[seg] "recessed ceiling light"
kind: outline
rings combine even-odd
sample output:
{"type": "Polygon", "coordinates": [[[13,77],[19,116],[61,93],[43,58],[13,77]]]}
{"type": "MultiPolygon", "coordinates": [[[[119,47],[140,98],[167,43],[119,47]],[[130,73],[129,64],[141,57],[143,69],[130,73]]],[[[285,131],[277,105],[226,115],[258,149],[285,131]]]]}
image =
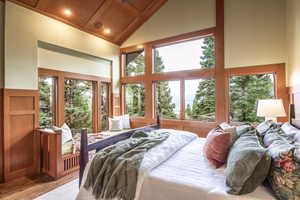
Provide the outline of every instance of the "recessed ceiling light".
{"type": "Polygon", "coordinates": [[[64,12],[65,15],[70,16],[72,13],[72,11],[68,9],[65,9],[64,12]]]}
{"type": "Polygon", "coordinates": [[[143,49],[143,45],[137,45],[138,50],[139,49],[143,49]]]}
{"type": "Polygon", "coordinates": [[[105,28],[104,31],[105,34],[110,34],[111,32],[111,30],[107,28],[105,28]]]}

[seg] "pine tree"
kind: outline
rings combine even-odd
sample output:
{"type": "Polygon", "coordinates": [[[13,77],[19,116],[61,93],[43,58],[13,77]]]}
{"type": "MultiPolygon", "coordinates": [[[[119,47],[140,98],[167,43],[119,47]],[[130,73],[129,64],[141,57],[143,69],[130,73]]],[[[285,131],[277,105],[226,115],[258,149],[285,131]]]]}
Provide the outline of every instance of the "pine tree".
{"type": "MultiPolygon", "coordinates": [[[[156,85],[156,111],[159,116],[166,118],[178,118],[178,117],[175,112],[176,104],[172,103],[172,99],[170,87],[168,82],[157,82],[156,85]]],[[[154,64],[155,62],[155,71],[158,72],[163,72],[165,68],[163,61],[157,50],[154,50],[155,59],[154,64]]]]}
{"type": "Polygon", "coordinates": [[[274,94],[273,81],[270,74],[263,74],[261,75],[238,76],[234,76],[230,78],[230,116],[232,121],[245,122],[259,122],[263,120],[263,118],[257,117],[256,112],[257,101],[260,99],[267,99],[274,98],[274,94]]]}
{"type": "MultiPolygon", "coordinates": [[[[214,79],[204,79],[199,82],[199,83],[194,100],[193,99],[192,110],[188,112],[186,111],[187,118],[189,119],[214,121],[215,117],[215,83],[214,79]]],[[[208,37],[204,39],[202,48],[203,50],[203,56],[200,57],[200,64],[202,69],[205,69],[214,67],[215,63],[215,57],[214,50],[215,52],[214,42],[214,38],[212,37],[208,37]]]]}
{"type": "Polygon", "coordinates": [[[51,107],[52,103],[52,99],[51,92],[53,86],[47,81],[49,81],[48,77],[40,77],[39,80],[40,99],[40,112],[39,121],[40,127],[47,128],[49,128],[53,126],[53,121],[54,117],[52,108],[51,107]]]}
{"type": "Polygon", "coordinates": [[[65,123],[67,123],[70,127],[76,131],[80,131],[80,129],[84,127],[89,129],[89,131],[92,131],[92,82],[88,81],[82,81],[67,79],[65,79],[64,94],[65,103],[64,107],[65,117],[65,123]]]}

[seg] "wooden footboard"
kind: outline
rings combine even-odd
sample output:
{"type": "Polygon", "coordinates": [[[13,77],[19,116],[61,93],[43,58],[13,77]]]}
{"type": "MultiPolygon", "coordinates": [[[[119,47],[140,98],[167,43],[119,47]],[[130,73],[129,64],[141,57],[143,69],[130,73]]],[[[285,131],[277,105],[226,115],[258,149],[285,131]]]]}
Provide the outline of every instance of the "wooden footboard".
{"type": "Polygon", "coordinates": [[[80,187],[81,183],[85,167],[89,160],[88,153],[90,151],[96,150],[96,152],[97,152],[106,147],[116,143],[122,140],[127,139],[135,132],[138,131],[147,131],[160,128],[160,119],[158,115],[157,119],[157,123],[153,125],[147,126],[140,128],[130,130],[126,132],[124,132],[118,135],[113,136],[91,144],[88,144],[87,129],[82,129],[81,132],[80,156],[80,168],[79,181],[79,185],[80,187]]]}

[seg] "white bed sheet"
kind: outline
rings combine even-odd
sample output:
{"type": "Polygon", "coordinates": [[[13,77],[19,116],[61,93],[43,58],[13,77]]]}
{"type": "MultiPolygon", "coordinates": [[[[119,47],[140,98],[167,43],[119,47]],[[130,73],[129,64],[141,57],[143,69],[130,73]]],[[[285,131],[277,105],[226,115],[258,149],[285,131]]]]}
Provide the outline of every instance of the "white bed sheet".
{"type": "MultiPolygon", "coordinates": [[[[140,190],[139,200],[275,200],[276,198],[272,195],[268,189],[262,186],[258,187],[255,191],[249,194],[237,196],[235,195],[230,195],[226,193],[225,177],[224,172],[225,168],[215,169],[210,166],[202,155],[202,149],[205,139],[197,138],[177,152],[167,160],[151,171],[149,175],[144,178],[143,184],[140,190]]],[[[94,198],[90,191],[86,191],[82,186],[76,200],[94,200],[94,198]]],[[[83,182],[85,181],[86,173],[89,167],[87,165],[83,182]]]]}

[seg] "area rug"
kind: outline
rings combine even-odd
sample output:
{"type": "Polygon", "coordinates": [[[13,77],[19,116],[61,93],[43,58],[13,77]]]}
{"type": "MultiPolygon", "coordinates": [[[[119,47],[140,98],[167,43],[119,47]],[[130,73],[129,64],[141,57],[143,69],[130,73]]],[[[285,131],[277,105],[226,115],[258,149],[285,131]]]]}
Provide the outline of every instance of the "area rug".
{"type": "Polygon", "coordinates": [[[80,180],[76,179],[72,181],[57,188],[35,199],[36,200],[71,200],[75,200],[76,196],[77,195],[79,191],[78,182],[80,180]]]}

